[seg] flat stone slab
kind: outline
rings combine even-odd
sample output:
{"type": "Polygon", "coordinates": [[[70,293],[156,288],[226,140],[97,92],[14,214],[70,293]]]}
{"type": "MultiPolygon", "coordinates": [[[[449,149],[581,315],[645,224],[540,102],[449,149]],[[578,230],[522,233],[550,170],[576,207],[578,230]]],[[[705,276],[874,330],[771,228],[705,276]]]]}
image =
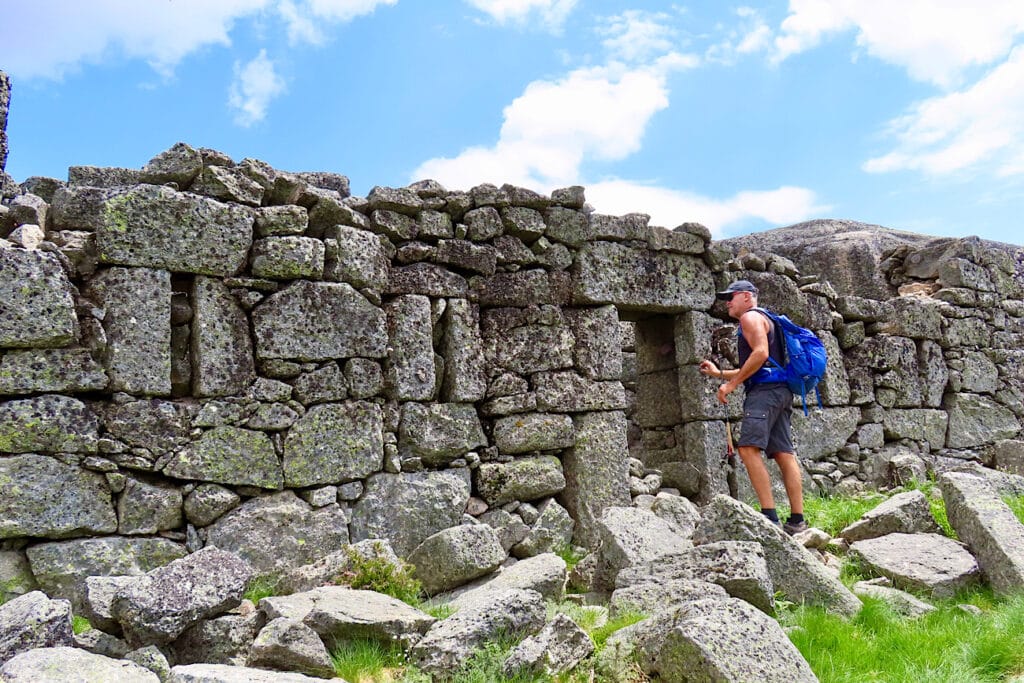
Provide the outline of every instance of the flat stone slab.
{"type": "Polygon", "coordinates": [[[896,586],[901,588],[928,592],[937,597],[948,597],[976,582],[980,577],[980,570],[974,557],[957,542],[939,534],[909,534],[896,533],[852,543],[849,550],[851,556],[862,562],[872,570],[891,579],[896,586]]]}
{"type": "Polygon", "coordinates": [[[0,678],[7,683],[66,683],[70,681],[96,682],[105,681],[116,681],[120,683],[160,683],[160,678],[153,672],[135,663],[122,659],[115,659],[74,647],[60,646],[33,649],[22,653],[8,661],[0,670],[0,678]]]}
{"type": "Polygon", "coordinates": [[[303,674],[290,672],[279,672],[240,666],[235,666],[220,664],[190,664],[177,666],[171,669],[170,677],[163,683],[322,683],[324,679],[307,676],[303,674]]]}
{"type": "Polygon", "coordinates": [[[32,591],[0,606],[0,663],[5,662],[21,652],[34,648],[57,646],[69,646],[73,644],[73,636],[71,624],[71,604],[65,599],[52,600],[40,591],[32,591]]]}
{"type": "Polygon", "coordinates": [[[990,484],[968,473],[949,472],[943,475],[940,481],[949,520],[959,537],[973,552],[982,571],[992,588],[1001,593],[1012,594],[1024,587],[1024,527],[990,484]]]}
{"type": "Polygon", "coordinates": [[[931,514],[930,507],[924,494],[920,491],[915,490],[901,493],[891,497],[863,515],[860,519],[842,530],[839,535],[850,543],[893,533],[940,533],[940,527],[931,514]]]}
{"type": "Polygon", "coordinates": [[[73,341],[77,324],[70,282],[55,255],[50,253],[12,248],[0,248],[0,348],[32,348],[65,346],[73,341]]]}
{"type": "Polygon", "coordinates": [[[97,418],[87,405],[76,399],[62,395],[49,394],[0,403],[0,453],[96,453],[99,427],[97,418]]]}

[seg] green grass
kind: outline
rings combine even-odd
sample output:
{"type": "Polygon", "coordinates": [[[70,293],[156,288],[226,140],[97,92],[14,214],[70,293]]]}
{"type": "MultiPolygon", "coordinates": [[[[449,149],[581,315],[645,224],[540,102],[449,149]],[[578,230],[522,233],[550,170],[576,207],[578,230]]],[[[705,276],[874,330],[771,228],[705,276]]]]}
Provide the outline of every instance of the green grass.
{"type": "Polygon", "coordinates": [[[938,495],[938,489],[937,484],[934,479],[928,479],[924,481],[913,480],[904,488],[907,490],[919,490],[927,497],[932,515],[942,529],[944,534],[950,538],[957,539],[957,534],[948,521],[944,502],[941,495],[938,495]]]}
{"type": "Polygon", "coordinates": [[[335,583],[347,585],[355,589],[371,590],[388,595],[418,608],[423,604],[422,583],[413,576],[414,568],[411,564],[402,563],[397,566],[384,557],[364,557],[349,547],[348,552],[349,565],[346,571],[335,578],[335,583]]]}
{"type": "Polygon", "coordinates": [[[1024,672],[1024,595],[999,601],[986,591],[979,591],[953,600],[938,602],[936,611],[917,619],[902,618],[881,601],[866,598],[864,607],[856,617],[848,621],[817,608],[799,607],[782,616],[783,624],[797,627],[790,632],[791,639],[807,660],[822,683],[852,683],[906,681],[933,683],[997,682],[1024,672]],[[973,616],[959,609],[957,603],[973,603],[985,610],[981,616],[973,616]]]}
{"type": "Polygon", "coordinates": [[[252,603],[257,605],[261,599],[277,595],[277,589],[279,577],[275,575],[257,575],[250,580],[243,594],[243,598],[250,600],[252,603]]]}
{"type": "Polygon", "coordinates": [[[1014,496],[1003,497],[1004,502],[1008,505],[1019,521],[1024,525],[1024,496],[1012,497],[1014,496]]]}
{"type": "Polygon", "coordinates": [[[556,548],[552,551],[561,558],[566,564],[568,572],[571,572],[578,562],[584,558],[588,553],[585,549],[573,546],[570,544],[566,544],[556,548]]]}
{"type": "Polygon", "coordinates": [[[360,639],[339,641],[329,650],[336,675],[351,683],[382,683],[408,679],[398,677],[404,675],[405,657],[400,644],[386,645],[376,641],[360,639]]]}
{"type": "Polygon", "coordinates": [[[72,620],[72,627],[73,633],[77,635],[90,630],[93,628],[89,620],[85,617],[77,615],[73,615],[72,620]]]}

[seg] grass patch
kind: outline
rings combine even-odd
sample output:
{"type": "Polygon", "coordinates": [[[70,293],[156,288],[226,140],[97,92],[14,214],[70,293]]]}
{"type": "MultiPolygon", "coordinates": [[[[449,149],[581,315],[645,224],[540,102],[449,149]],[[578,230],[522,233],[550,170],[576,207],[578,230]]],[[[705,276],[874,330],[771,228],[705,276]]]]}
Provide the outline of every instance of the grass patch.
{"type": "Polygon", "coordinates": [[[896,615],[883,601],[866,598],[861,613],[847,621],[816,608],[799,607],[781,617],[784,624],[796,626],[789,635],[822,683],[852,683],[894,681],[927,681],[931,683],[992,682],[1001,681],[1024,671],[1024,595],[1001,601],[994,599],[989,592],[980,591],[975,594],[937,603],[938,610],[915,620],[896,615]],[[977,603],[985,612],[980,616],[969,615],[956,606],[961,602],[977,603]]]}
{"type": "Polygon", "coordinates": [[[1009,507],[1019,521],[1024,525],[1024,496],[1008,496],[1003,498],[1004,501],[1009,507]]]}
{"type": "Polygon", "coordinates": [[[906,485],[905,490],[920,490],[927,498],[932,515],[941,528],[944,534],[950,538],[957,539],[958,537],[955,531],[949,523],[943,498],[939,493],[939,489],[935,480],[931,478],[923,481],[913,480],[906,485]]]}
{"type": "MultiPolygon", "coordinates": [[[[809,496],[805,498],[804,505],[805,510],[804,514],[811,524],[832,536],[837,536],[840,531],[858,520],[867,512],[883,502],[887,498],[882,494],[874,492],[853,497],[839,496],[828,497],[818,496],[809,496]]],[[[788,509],[783,513],[788,515],[788,509]]]]}
{"type": "Polygon", "coordinates": [[[571,572],[581,559],[587,556],[588,551],[582,548],[573,546],[570,544],[565,544],[554,549],[553,552],[561,558],[566,564],[568,572],[571,572]]]}
{"type": "Polygon", "coordinates": [[[335,583],[349,586],[354,589],[371,590],[388,595],[416,607],[421,607],[423,599],[422,583],[413,576],[414,566],[404,563],[397,565],[383,557],[364,557],[349,547],[347,551],[349,562],[348,569],[335,578],[335,583]]]}
{"type": "Polygon", "coordinates": [[[85,616],[73,615],[72,620],[72,627],[73,633],[77,635],[90,630],[93,628],[90,621],[85,616]]]}
{"type": "Polygon", "coordinates": [[[277,595],[278,584],[280,580],[277,575],[258,575],[250,579],[242,598],[250,600],[253,604],[258,605],[261,599],[277,595]]]}
{"type": "Polygon", "coordinates": [[[400,644],[385,645],[373,640],[357,639],[336,642],[329,652],[337,675],[350,683],[386,683],[394,681],[416,680],[405,678],[405,657],[400,644]]]}

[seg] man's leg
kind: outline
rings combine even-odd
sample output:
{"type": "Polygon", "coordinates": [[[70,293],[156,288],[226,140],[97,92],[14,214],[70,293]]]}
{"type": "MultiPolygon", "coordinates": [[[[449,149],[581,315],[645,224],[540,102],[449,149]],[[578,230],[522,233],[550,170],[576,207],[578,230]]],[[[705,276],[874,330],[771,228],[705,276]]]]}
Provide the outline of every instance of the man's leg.
{"type": "Polygon", "coordinates": [[[771,487],[770,476],[761,455],[761,449],[754,446],[739,446],[737,449],[747,471],[752,486],[758,498],[761,509],[774,509],[775,505],[771,487]]]}
{"type": "Polygon", "coordinates": [[[790,503],[791,513],[803,515],[802,477],[798,461],[793,453],[784,452],[774,454],[774,459],[780,470],[783,482],[790,503]]]}

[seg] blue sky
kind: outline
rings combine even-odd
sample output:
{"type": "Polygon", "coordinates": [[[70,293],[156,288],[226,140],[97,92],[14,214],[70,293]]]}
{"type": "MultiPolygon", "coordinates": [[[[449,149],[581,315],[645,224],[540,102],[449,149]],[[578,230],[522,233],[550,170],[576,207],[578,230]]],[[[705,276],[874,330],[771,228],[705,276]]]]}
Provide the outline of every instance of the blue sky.
{"type": "Polygon", "coordinates": [[[791,0],[787,2],[617,2],[597,0],[0,0],[0,67],[13,78],[7,171],[19,181],[35,174],[64,178],[70,165],[139,167],[178,141],[263,160],[280,169],[333,171],[349,176],[354,194],[366,194],[373,185],[401,186],[429,176],[454,189],[504,181],[543,191],[574,184],[586,185],[588,202],[603,213],[645,212],[660,226],[699,221],[721,238],[824,217],[853,219],[933,235],[972,235],[1024,244],[1024,1],[1011,0],[791,0]]]}

